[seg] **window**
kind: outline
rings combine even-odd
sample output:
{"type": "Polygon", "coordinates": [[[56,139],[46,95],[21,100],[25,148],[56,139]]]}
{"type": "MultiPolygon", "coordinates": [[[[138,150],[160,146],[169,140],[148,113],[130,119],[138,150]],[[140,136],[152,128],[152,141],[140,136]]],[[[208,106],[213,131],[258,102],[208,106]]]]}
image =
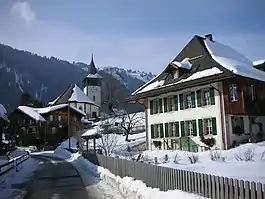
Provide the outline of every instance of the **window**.
{"type": "Polygon", "coordinates": [[[58,117],[58,121],[60,122],[62,118],[59,114],[58,117]]]}
{"type": "Polygon", "coordinates": [[[149,104],[150,108],[150,113],[151,115],[154,114],[154,103],[152,99],[149,104]]]}
{"type": "Polygon", "coordinates": [[[79,110],[83,111],[81,110],[83,110],[82,106],[79,106],[79,110]]]}
{"type": "Polygon", "coordinates": [[[168,108],[168,98],[163,98],[164,104],[164,112],[167,112],[168,108]]]}
{"type": "Polygon", "coordinates": [[[119,124],[120,123],[116,122],[115,121],[114,126],[119,126],[119,124]]]}
{"type": "Polygon", "coordinates": [[[158,100],[159,104],[158,111],[159,113],[163,113],[163,103],[162,99],[160,99],[158,100]]]}
{"type": "Polygon", "coordinates": [[[92,112],[92,118],[96,118],[97,117],[97,113],[96,112],[92,112]]]}
{"type": "Polygon", "coordinates": [[[96,97],[94,95],[93,97],[93,101],[95,101],[96,97]]]}
{"type": "Polygon", "coordinates": [[[52,134],[55,134],[56,132],[56,127],[52,127],[51,132],[52,130],[52,134]]]}
{"type": "Polygon", "coordinates": [[[192,93],[185,94],[184,107],[187,108],[195,108],[195,92],[190,92],[192,93]]]}
{"type": "Polygon", "coordinates": [[[217,135],[216,118],[214,117],[212,118],[208,118],[200,119],[198,120],[199,136],[212,135],[217,135]]]}
{"type": "Polygon", "coordinates": [[[244,134],[244,119],[243,117],[233,116],[231,117],[232,129],[233,134],[237,135],[241,135],[244,134]]]}
{"type": "Polygon", "coordinates": [[[193,134],[193,125],[192,121],[187,121],[186,123],[187,127],[186,136],[194,135],[193,134]]]}
{"type": "Polygon", "coordinates": [[[253,102],[256,98],[256,89],[255,85],[251,85],[250,88],[251,86],[251,98],[253,102]]]}
{"type": "Polygon", "coordinates": [[[192,108],[192,101],[191,94],[187,94],[186,97],[186,104],[185,108],[192,108]]]}
{"type": "Polygon", "coordinates": [[[237,87],[234,83],[233,85],[230,85],[229,88],[229,94],[230,100],[231,102],[239,100],[238,99],[237,87]]]}
{"type": "Polygon", "coordinates": [[[154,100],[154,112],[156,115],[159,111],[159,105],[158,100],[154,100]]]}
{"type": "Polygon", "coordinates": [[[173,106],[173,98],[171,95],[168,99],[168,103],[169,101],[168,106],[169,111],[173,111],[174,107],[173,106]]]}
{"type": "Polygon", "coordinates": [[[213,134],[212,127],[212,119],[205,119],[204,122],[204,131],[205,133],[203,134],[208,135],[211,134],[209,135],[213,134]]]}
{"type": "Polygon", "coordinates": [[[49,117],[49,121],[53,121],[53,115],[50,115],[49,117]]]}
{"type": "Polygon", "coordinates": [[[203,103],[204,101],[204,105],[211,105],[211,101],[210,92],[209,90],[205,90],[204,93],[204,97],[203,95],[204,98],[203,103]]]}

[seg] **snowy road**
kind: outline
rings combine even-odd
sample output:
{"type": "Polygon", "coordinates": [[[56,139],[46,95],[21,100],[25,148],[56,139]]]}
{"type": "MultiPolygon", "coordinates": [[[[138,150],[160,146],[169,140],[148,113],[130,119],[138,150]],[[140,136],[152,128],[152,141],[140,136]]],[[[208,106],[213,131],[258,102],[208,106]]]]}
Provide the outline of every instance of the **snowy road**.
{"type": "Polygon", "coordinates": [[[92,199],[96,198],[97,193],[91,193],[91,189],[89,189],[83,185],[82,181],[79,174],[75,168],[69,163],[60,159],[54,157],[52,158],[45,158],[41,156],[34,156],[35,158],[40,159],[42,163],[40,168],[33,177],[31,182],[29,183],[28,187],[25,187],[27,193],[24,198],[27,199],[66,199],[70,198],[87,199],[87,198],[92,199]]]}

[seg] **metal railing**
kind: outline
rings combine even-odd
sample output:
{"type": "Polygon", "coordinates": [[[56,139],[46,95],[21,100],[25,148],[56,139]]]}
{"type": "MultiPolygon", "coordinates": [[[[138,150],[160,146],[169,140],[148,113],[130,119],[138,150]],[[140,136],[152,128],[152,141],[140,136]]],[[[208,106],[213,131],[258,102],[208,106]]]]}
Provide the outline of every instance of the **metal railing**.
{"type": "Polygon", "coordinates": [[[18,166],[22,163],[28,159],[29,159],[30,156],[28,152],[25,152],[27,153],[21,156],[17,157],[16,157],[3,164],[0,165],[0,176],[1,176],[6,173],[12,169],[15,169],[17,173],[18,171],[18,166]]]}

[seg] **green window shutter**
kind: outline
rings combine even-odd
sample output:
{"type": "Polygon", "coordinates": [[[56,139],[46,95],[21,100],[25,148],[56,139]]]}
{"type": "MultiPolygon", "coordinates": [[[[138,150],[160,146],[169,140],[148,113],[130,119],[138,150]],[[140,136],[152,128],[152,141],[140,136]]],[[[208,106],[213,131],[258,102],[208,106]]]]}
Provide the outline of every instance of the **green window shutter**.
{"type": "Polygon", "coordinates": [[[180,94],[179,97],[180,106],[180,110],[183,110],[184,108],[184,103],[183,99],[184,101],[183,94],[180,94]]]}
{"type": "Polygon", "coordinates": [[[168,123],[165,123],[165,137],[169,137],[169,134],[168,129],[169,131],[168,127],[168,123]]]}
{"type": "Polygon", "coordinates": [[[167,98],[165,98],[163,99],[164,103],[164,112],[167,112],[168,110],[168,105],[167,101],[168,103],[167,98]]]}
{"type": "Polygon", "coordinates": [[[163,127],[163,123],[161,123],[160,126],[160,138],[163,138],[164,136],[163,127]]]}
{"type": "Polygon", "coordinates": [[[154,103],[152,99],[150,102],[150,114],[152,115],[154,111],[154,103]]]}
{"type": "Polygon", "coordinates": [[[177,111],[178,111],[178,95],[175,95],[174,98],[174,110],[177,111]]]}
{"type": "Polygon", "coordinates": [[[174,124],[176,129],[175,136],[178,137],[179,137],[179,122],[175,122],[175,124],[174,124]]]}
{"type": "Polygon", "coordinates": [[[163,110],[162,107],[163,109],[162,99],[159,99],[159,113],[162,113],[163,111],[163,110]]]}
{"type": "Polygon", "coordinates": [[[185,125],[184,121],[182,121],[180,122],[181,126],[181,137],[185,137],[185,125]]]}
{"type": "Polygon", "coordinates": [[[154,125],[151,125],[151,139],[155,138],[154,137],[154,125]]]}
{"type": "Polygon", "coordinates": [[[191,92],[192,108],[195,108],[196,107],[195,98],[195,92],[191,92]]]}
{"type": "Polygon", "coordinates": [[[215,95],[214,88],[211,88],[210,91],[210,95],[211,105],[215,105],[215,95]]]}
{"type": "Polygon", "coordinates": [[[196,92],[197,98],[197,106],[200,107],[202,106],[202,101],[201,90],[199,90],[196,92]]]}
{"type": "Polygon", "coordinates": [[[203,121],[204,120],[200,119],[198,121],[199,132],[199,136],[203,136],[203,121]]]}
{"type": "Polygon", "coordinates": [[[212,118],[212,127],[213,135],[217,135],[217,129],[216,118],[214,118],[216,117],[212,118]]]}
{"type": "Polygon", "coordinates": [[[192,120],[193,126],[193,136],[197,136],[197,131],[196,120],[192,120]]]}

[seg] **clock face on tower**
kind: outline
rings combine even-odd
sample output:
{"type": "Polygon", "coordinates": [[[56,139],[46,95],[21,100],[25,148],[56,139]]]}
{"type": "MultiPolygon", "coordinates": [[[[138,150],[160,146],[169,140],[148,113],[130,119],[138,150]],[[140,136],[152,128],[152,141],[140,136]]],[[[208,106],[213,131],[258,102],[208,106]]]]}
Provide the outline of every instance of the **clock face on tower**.
{"type": "Polygon", "coordinates": [[[92,85],[91,90],[92,92],[96,92],[97,91],[97,87],[93,86],[92,85]]]}

